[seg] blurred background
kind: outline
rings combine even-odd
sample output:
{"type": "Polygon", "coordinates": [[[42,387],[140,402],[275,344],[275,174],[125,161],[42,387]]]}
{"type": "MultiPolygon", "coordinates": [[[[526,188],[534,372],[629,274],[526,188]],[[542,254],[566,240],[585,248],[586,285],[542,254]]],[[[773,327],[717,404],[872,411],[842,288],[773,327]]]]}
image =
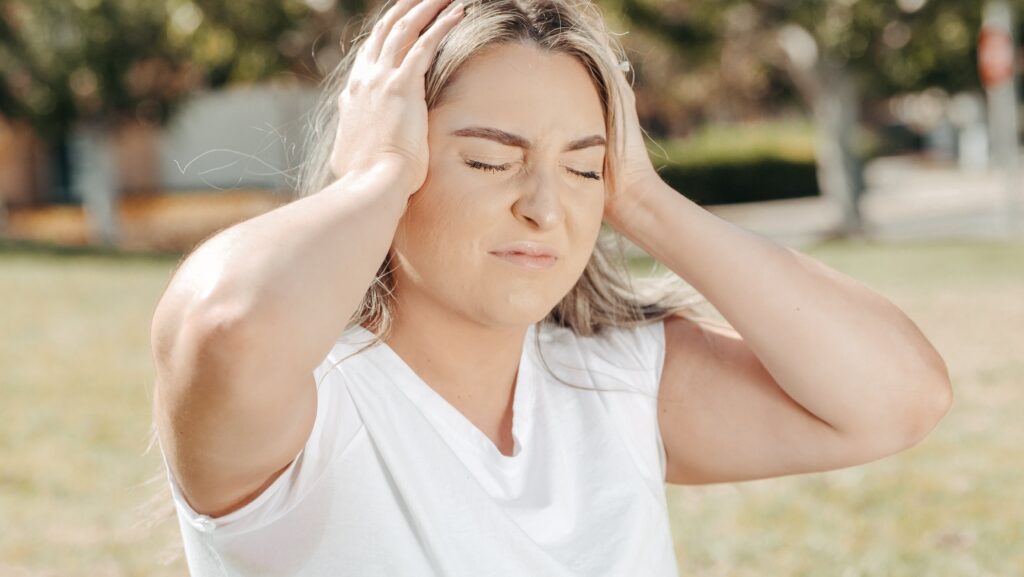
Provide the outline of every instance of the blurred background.
{"type": "MultiPolygon", "coordinates": [[[[1024,29],[1024,0],[600,0],[599,5],[633,63],[638,109],[658,171],[670,186],[726,220],[812,255],[884,294],[911,316],[947,360],[955,389],[954,409],[924,442],[896,456],[846,470],[735,484],[667,488],[681,575],[1024,576],[1024,422],[1017,416],[1024,401],[1024,178],[1020,170],[1019,40],[1024,29]]],[[[149,329],[153,308],[181,257],[214,232],[290,201],[320,80],[334,67],[376,3],[336,0],[0,0],[0,303],[0,575],[187,576],[176,519],[146,519],[166,499],[156,448],[147,446],[152,390],[149,329]]],[[[658,268],[637,249],[632,254],[637,275],[658,268]]]]}

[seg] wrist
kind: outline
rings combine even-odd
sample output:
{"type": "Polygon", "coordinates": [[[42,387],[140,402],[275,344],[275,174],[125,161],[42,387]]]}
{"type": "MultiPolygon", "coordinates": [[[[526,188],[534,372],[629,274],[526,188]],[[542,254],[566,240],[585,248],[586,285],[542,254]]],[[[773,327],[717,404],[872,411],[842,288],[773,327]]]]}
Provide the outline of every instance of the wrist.
{"type": "Polygon", "coordinates": [[[410,171],[398,163],[386,161],[381,161],[372,165],[352,170],[345,173],[331,184],[331,188],[349,189],[354,188],[367,188],[379,191],[383,194],[393,197],[404,204],[412,194],[417,191],[421,183],[414,182],[414,178],[410,171]]]}
{"type": "MultiPolygon", "coordinates": [[[[633,239],[638,231],[645,230],[650,224],[650,219],[657,209],[657,205],[663,205],[664,189],[669,187],[657,176],[635,183],[622,191],[610,196],[605,206],[605,220],[622,234],[633,239]],[[662,198],[660,204],[658,198],[662,198]]],[[[673,190],[669,189],[670,194],[678,194],[673,190]]]]}
{"type": "Polygon", "coordinates": [[[406,199],[419,190],[425,180],[424,175],[420,175],[406,162],[391,159],[378,161],[369,171],[368,177],[377,178],[391,185],[406,199]]]}

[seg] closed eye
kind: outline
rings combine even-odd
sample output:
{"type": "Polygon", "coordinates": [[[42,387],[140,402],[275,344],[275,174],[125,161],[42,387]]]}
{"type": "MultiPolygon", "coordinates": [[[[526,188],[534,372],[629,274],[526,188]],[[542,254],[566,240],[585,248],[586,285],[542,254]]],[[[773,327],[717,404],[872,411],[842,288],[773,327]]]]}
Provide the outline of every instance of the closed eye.
{"type": "MultiPolygon", "coordinates": [[[[510,164],[505,164],[496,166],[487,164],[472,160],[467,159],[466,164],[471,167],[489,172],[498,172],[507,170],[510,164]]],[[[577,171],[567,168],[568,171],[573,174],[586,179],[601,180],[601,177],[600,173],[593,171],[587,171],[585,172],[577,171]]]]}

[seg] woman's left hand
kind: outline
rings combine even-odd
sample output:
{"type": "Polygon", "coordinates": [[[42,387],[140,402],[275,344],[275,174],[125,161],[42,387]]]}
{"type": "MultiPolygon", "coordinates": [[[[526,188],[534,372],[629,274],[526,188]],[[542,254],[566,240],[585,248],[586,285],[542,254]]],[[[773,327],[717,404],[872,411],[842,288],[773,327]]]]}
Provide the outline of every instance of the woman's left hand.
{"type": "MultiPolygon", "coordinates": [[[[614,226],[616,222],[621,222],[621,212],[634,206],[641,200],[645,191],[661,181],[651,161],[645,145],[644,136],[638,117],[634,92],[626,77],[627,72],[616,70],[614,77],[623,100],[622,105],[624,114],[619,120],[618,127],[625,139],[624,147],[625,153],[615,166],[616,178],[616,186],[608,191],[605,201],[605,219],[614,226]]],[[[617,63],[619,57],[613,54],[617,63]]]]}

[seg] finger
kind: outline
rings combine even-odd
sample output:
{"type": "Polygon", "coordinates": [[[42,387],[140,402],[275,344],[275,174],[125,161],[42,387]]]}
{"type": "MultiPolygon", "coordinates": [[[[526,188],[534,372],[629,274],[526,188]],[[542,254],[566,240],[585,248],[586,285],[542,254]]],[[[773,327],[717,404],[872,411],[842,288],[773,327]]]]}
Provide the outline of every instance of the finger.
{"type": "Polygon", "coordinates": [[[407,13],[412,7],[421,2],[421,0],[397,0],[393,6],[380,18],[374,26],[363,50],[366,61],[371,63],[376,62],[379,58],[382,47],[394,24],[399,18],[407,13]]]}
{"type": "Polygon", "coordinates": [[[383,44],[378,62],[398,68],[406,52],[415,42],[429,22],[434,19],[443,8],[449,5],[452,0],[424,0],[397,21],[385,40],[383,44]]]}
{"type": "Polygon", "coordinates": [[[438,46],[447,33],[464,17],[465,4],[458,3],[450,10],[438,18],[432,26],[419,37],[403,61],[400,74],[410,74],[422,79],[428,70],[438,46]]]}

